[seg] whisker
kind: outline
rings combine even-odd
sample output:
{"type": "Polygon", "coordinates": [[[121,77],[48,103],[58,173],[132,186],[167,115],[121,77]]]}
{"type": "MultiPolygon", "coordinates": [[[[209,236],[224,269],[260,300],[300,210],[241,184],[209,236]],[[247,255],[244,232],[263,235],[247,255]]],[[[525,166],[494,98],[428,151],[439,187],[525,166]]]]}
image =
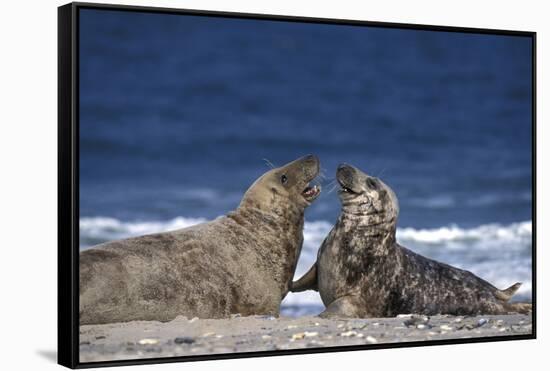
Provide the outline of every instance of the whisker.
{"type": "Polygon", "coordinates": [[[334,184],[332,187],[327,193],[328,194],[332,193],[338,186],[338,184],[334,184]]]}
{"type": "Polygon", "coordinates": [[[326,175],[328,171],[327,170],[327,169],[321,167],[319,173],[318,177],[319,176],[324,179],[328,178],[327,177],[327,175],[326,175]]]}
{"type": "Polygon", "coordinates": [[[328,187],[332,186],[337,180],[336,178],[335,178],[331,180],[326,183],[325,186],[328,187]]]}
{"type": "Polygon", "coordinates": [[[272,169],[274,169],[276,166],[270,161],[266,158],[263,158],[263,160],[266,164],[266,165],[272,169]]]}
{"type": "Polygon", "coordinates": [[[380,178],[383,174],[387,168],[387,166],[386,166],[382,169],[383,170],[379,172],[377,176],[377,178],[380,178]]]}
{"type": "Polygon", "coordinates": [[[316,178],[315,178],[310,182],[313,183],[313,184],[318,186],[322,188],[323,188],[321,181],[317,176],[316,178]]]}

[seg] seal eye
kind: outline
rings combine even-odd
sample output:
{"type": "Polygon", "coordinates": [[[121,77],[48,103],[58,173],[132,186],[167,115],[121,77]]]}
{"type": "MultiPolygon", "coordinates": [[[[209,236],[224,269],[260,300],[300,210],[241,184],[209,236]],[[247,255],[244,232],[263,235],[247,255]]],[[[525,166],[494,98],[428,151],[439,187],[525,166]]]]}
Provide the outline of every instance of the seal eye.
{"type": "Polygon", "coordinates": [[[288,179],[286,175],[282,175],[281,178],[281,183],[283,184],[287,183],[288,179]]]}

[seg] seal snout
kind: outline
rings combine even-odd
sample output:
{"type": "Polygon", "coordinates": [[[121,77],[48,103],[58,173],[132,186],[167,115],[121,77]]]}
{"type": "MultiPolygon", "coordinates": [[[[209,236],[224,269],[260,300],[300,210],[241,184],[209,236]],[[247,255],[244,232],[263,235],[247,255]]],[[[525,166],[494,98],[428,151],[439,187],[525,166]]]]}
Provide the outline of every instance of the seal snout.
{"type": "Polygon", "coordinates": [[[309,154],[298,160],[303,163],[303,166],[304,170],[310,181],[317,176],[320,170],[320,161],[318,157],[314,155],[310,154],[309,154]]]}
{"type": "Polygon", "coordinates": [[[302,195],[307,202],[310,203],[314,201],[319,195],[321,191],[320,187],[316,185],[310,187],[309,183],[319,174],[320,168],[320,161],[318,157],[314,155],[310,154],[303,157],[298,160],[302,165],[303,170],[307,185],[302,191],[302,195]]]}
{"type": "Polygon", "coordinates": [[[358,171],[352,166],[346,163],[342,163],[337,167],[336,177],[339,183],[342,188],[341,191],[345,193],[359,193],[355,189],[354,185],[356,176],[358,171]]]}

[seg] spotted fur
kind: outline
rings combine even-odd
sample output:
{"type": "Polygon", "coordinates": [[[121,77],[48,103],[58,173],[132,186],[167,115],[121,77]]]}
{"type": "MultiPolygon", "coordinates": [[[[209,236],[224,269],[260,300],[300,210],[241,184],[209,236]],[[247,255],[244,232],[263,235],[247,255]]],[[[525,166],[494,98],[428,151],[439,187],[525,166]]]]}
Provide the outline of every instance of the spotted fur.
{"type": "Polygon", "coordinates": [[[371,177],[354,167],[345,164],[338,167],[337,178],[342,188],[340,192],[342,207],[340,216],[319,250],[317,261],[307,274],[292,285],[291,291],[302,291],[308,289],[318,290],[327,309],[320,315],[324,316],[359,317],[384,317],[407,313],[468,315],[481,314],[501,314],[511,312],[528,312],[531,308],[530,304],[507,302],[519,287],[518,283],[505,290],[499,290],[488,282],[467,271],[424,257],[409,250],[396,242],[396,229],[399,207],[397,198],[393,190],[377,178],[371,177]]]}

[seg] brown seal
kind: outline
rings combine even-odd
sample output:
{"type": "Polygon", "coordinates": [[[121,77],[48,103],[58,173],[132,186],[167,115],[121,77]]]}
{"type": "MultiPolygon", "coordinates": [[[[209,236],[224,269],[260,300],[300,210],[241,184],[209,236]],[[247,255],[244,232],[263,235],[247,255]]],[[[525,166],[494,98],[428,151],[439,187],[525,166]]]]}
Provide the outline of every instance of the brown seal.
{"type": "Polygon", "coordinates": [[[324,241],[319,251],[316,263],[302,278],[292,284],[291,291],[297,292],[309,289],[318,290],[327,309],[320,315],[324,317],[386,317],[412,313],[431,315],[440,314],[468,315],[473,314],[502,314],[510,312],[529,312],[532,304],[508,302],[521,284],[517,283],[504,290],[499,290],[491,284],[469,272],[419,255],[399,245],[396,241],[396,227],[399,208],[396,194],[379,179],[369,176],[353,166],[343,164],[338,167],[336,176],[341,187],[340,194],[342,209],[336,224],[324,241]]]}
{"type": "Polygon", "coordinates": [[[278,315],[281,301],[288,291],[302,246],[305,208],[320,194],[320,188],[308,185],[319,173],[319,159],[310,155],[269,171],[256,180],[246,192],[236,210],[212,221],[183,229],[104,243],[80,253],[80,293],[79,302],[80,324],[92,324],[144,320],[170,321],[178,315],[205,318],[221,318],[236,313],[244,315],[278,315]]]}

